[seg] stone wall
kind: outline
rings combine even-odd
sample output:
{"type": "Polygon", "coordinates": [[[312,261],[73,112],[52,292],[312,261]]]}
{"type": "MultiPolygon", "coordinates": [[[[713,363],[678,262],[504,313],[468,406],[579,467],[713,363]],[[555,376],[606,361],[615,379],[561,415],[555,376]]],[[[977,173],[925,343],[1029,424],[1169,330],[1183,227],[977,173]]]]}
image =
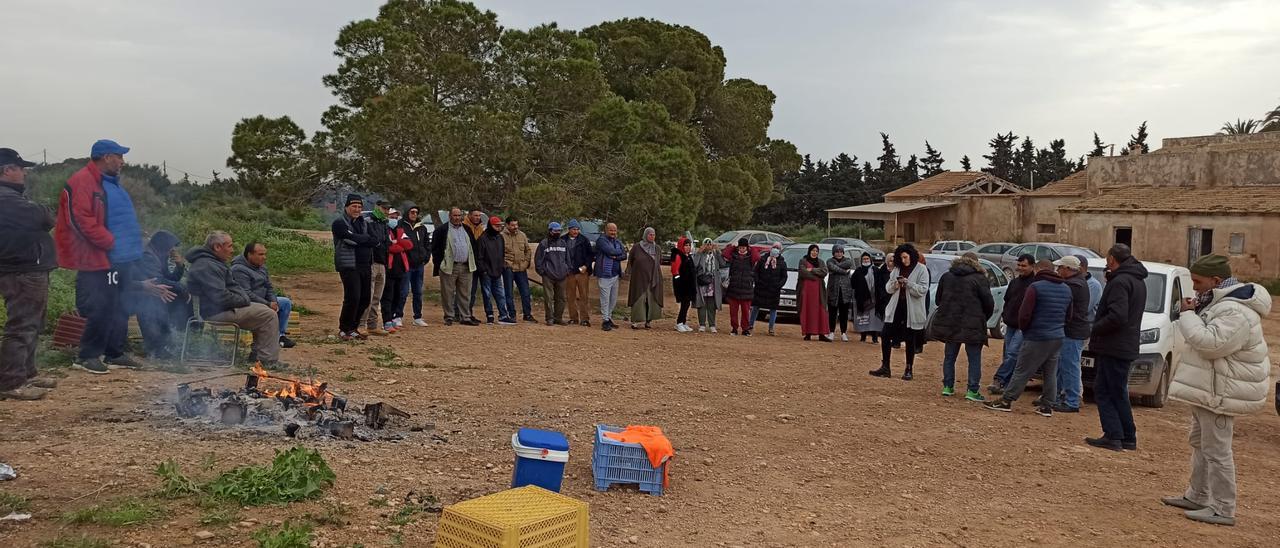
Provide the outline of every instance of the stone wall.
{"type": "Polygon", "coordinates": [[[1173,138],[1163,140],[1165,147],[1148,154],[1091,158],[1088,165],[1089,193],[1095,195],[1111,187],[1131,185],[1208,187],[1217,186],[1280,185],[1280,132],[1242,136],[1208,136],[1173,138]]]}
{"type": "Polygon", "coordinates": [[[1189,258],[1188,233],[1191,228],[1213,229],[1212,252],[1229,256],[1234,274],[1245,279],[1266,279],[1280,277],[1280,239],[1273,236],[1280,233],[1280,216],[1204,215],[1081,212],[1065,211],[1060,214],[1073,243],[1091,248],[1103,253],[1114,243],[1114,228],[1119,227],[1132,227],[1132,245],[1135,255],[1143,260],[1186,266],[1189,258]],[[1230,253],[1231,234],[1242,234],[1244,238],[1242,253],[1230,253]]]}

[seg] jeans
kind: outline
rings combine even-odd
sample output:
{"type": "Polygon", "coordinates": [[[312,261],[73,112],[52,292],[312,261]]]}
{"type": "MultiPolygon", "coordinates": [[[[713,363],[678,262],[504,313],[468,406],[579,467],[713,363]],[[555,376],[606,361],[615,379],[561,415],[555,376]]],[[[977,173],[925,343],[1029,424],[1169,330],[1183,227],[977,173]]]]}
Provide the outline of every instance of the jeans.
{"type": "Polygon", "coordinates": [[[357,266],[355,270],[345,270],[339,272],[343,288],[343,298],[339,320],[339,328],[341,333],[351,333],[358,329],[360,321],[360,315],[368,306],[371,299],[371,268],[367,266],[357,266]]]}
{"type": "Polygon", "coordinates": [[[1082,390],[1081,367],[1081,358],[1085,340],[1081,339],[1064,338],[1059,361],[1057,380],[1057,386],[1060,393],[1058,400],[1063,406],[1075,409],[1080,407],[1082,390]]]}
{"type": "Polygon", "coordinates": [[[101,358],[99,357],[115,358],[124,354],[127,332],[128,314],[120,301],[121,289],[120,280],[126,277],[124,273],[114,269],[99,271],[81,271],[76,274],[76,308],[79,314],[87,320],[81,339],[78,357],[83,360],[101,358]]]}
{"type": "Polygon", "coordinates": [[[600,305],[602,321],[606,321],[611,322],[613,313],[617,306],[618,299],[619,277],[614,277],[610,278],[598,278],[598,284],[600,295],[600,305]]]}
{"type": "Polygon", "coordinates": [[[423,287],[425,271],[425,267],[419,266],[408,271],[406,278],[401,290],[400,297],[396,306],[396,318],[403,318],[403,311],[410,293],[412,291],[413,299],[413,319],[421,319],[422,315],[423,293],[423,287]]]}
{"type": "Polygon", "coordinates": [[[1095,371],[1094,394],[1104,435],[1108,439],[1136,443],[1136,429],[1129,400],[1128,387],[1128,380],[1132,362],[1098,354],[1095,358],[1095,371]]]}
{"type": "MultiPolygon", "coordinates": [[[[748,322],[747,330],[754,330],[754,324],[761,309],[758,306],[752,305],[748,322]]],[[[768,326],[769,332],[773,333],[778,313],[776,309],[770,309],[769,312],[768,326]]]]}
{"type": "MultiPolygon", "coordinates": [[[[982,366],[981,362],[983,345],[972,343],[963,343],[968,362],[967,383],[967,391],[977,392],[980,387],[982,366]]],[[[946,342],[944,349],[943,372],[943,387],[954,387],[955,379],[955,366],[960,350],[961,343],[946,342]]]]}
{"type": "Polygon", "coordinates": [[[1236,506],[1236,476],[1232,448],[1234,417],[1217,413],[1192,405],[1192,424],[1188,441],[1192,448],[1190,484],[1184,496],[1189,500],[1212,508],[1217,515],[1234,518],[1236,506]]]}
{"type": "Polygon", "coordinates": [[[18,388],[37,375],[35,358],[39,333],[44,327],[49,286],[49,272],[0,273],[0,296],[4,298],[7,314],[3,337],[0,343],[0,391],[18,388]]]}
{"type": "Polygon", "coordinates": [[[498,319],[508,320],[514,318],[514,307],[509,312],[507,309],[507,298],[504,291],[503,277],[499,276],[493,277],[486,274],[481,276],[481,280],[486,317],[488,321],[493,321],[494,317],[494,312],[491,302],[497,305],[497,315],[498,319]]]}
{"type": "Polygon", "coordinates": [[[1005,401],[1012,402],[1017,400],[1025,389],[1027,383],[1038,370],[1043,372],[1043,383],[1042,404],[1052,407],[1056,400],[1057,392],[1056,382],[1058,361],[1062,345],[1062,338],[1041,341],[1024,340],[1018,355],[1018,361],[1013,375],[1002,396],[1005,401]]]}
{"type": "Polygon", "coordinates": [[[507,311],[513,320],[515,316],[515,291],[519,291],[523,315],[526,319],[532,317],[532,302],[529,281],[526,271],[515,272],[510,268],[505,268],[502,277],[507,311]]]}
{"type": "Polygon", "coordinates": [[[279,309],[277,313],[278,317],[280,335],[283,336],[287,333],[288,323],[290,319],[290,315],[293,307],[291,299],[281,296],[277,296],[276,299],[279,309]]]}
{"type": "Polygon", "coordinates": [[[1013,329],[1008,329],[1005,336],[1002,361],[995,375],[994,379],[995,383],[1001,386],[1007,386],[1015,368],[1023,340],[1023,335],[1022,331],[1013,329]]]}

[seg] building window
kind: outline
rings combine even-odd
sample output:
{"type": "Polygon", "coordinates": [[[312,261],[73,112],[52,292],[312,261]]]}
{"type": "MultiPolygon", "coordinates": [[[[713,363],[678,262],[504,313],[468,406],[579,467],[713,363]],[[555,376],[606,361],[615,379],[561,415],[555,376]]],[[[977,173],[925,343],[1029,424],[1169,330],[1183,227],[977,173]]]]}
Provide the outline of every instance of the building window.
{"type": "Polygon", "coordinates": [[[1244,254],[1244,233],[1230,233],[1229,252],[1232,255],[1240,255],[1244,254]]]}
{"type": "Polygon", "coordinates": [[[954,231],[955,227],[955,224],[953,220],[943,220],[943,227],[944,231],[954,231]]]}
{"type": "Polygon", "coordinates": [[[1056,225],[1052,224],[1038,223],[1037,226],[1037,233],[1042,234],[1056,234],[1056,225]]]}

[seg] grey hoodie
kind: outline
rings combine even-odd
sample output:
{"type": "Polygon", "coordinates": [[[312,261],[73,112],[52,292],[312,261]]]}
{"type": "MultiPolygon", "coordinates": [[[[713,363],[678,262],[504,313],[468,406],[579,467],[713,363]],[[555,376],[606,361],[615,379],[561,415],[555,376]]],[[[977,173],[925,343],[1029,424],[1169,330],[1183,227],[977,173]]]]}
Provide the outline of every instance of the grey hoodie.
{"type": "Polygon", "coordinates": [[[269,306],[276,303],[275,291],[270,279],[266,266],[258,267],[252,266],[243,255],[238,255],[231,262],[231,273],[236,283],[247,292],[250,300],[269,306]]]}
{"type": "Polygon", "coordinates": [[[209,318],[226,311],[247,306],[251,303],[247,292],[236,283],[228,266],[207,247],[202,246],[191,249],[186,255],[186,259],[190,266],[188,273],[188,288],[191,294],[200,300],[200,317],[209,318]]]}

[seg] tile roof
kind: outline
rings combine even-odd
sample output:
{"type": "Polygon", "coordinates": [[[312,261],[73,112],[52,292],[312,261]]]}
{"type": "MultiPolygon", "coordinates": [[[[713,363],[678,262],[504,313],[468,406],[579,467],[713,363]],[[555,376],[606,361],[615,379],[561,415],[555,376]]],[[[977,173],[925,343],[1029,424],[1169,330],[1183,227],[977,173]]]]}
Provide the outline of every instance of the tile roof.
{"type": "Polygon", "coordinates": [[[885,194],[885,198],[909,198],[932,197],[947,194],[967,185],[983,177],[992,177],[988,174],[983,172],[961,171],[947,171],[885,194]]]}
{"type": "Polygon", "coordinates": [[[1058,210],[1065,211],[1086,211],[1147,212],[1229,214],[1262,214],[1271,215],[1280,214],[1280,186],[1240,186],[1204,188],[1200,187],[1173,187],[1127,186],[1108,190],[1102,195],[1063,205],[1058,210]]]}
{"type": "Polygon", "coordinates": [[[1049,184],[1030,193],[1033,196],[1084,196],[1087,190],[1088,177],[1085,169],[1072,174],[1067,177],[1049,184]]]}

